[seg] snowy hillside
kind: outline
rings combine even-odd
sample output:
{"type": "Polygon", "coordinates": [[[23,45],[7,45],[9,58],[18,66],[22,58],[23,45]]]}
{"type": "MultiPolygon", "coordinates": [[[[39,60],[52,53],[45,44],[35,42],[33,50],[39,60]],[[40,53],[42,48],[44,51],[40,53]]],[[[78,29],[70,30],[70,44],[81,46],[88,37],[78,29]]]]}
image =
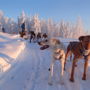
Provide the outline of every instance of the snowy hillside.
{"type": "MultiPolygon", "coordinates": [[[[48,81],[49,73],[48,69],[50,64],[51,55],[51,51],[50,53],[49,49],[41,51],[39,46],[35,43],[30,43],[21,39],[16,35],[16,36],[9,35],[1,33],[0,34],[0,58],[2,58],[4,62],[5,61],[6,63],[10,64],[10,68],[6,72],[2,72],[3,74],[1,78],[0,79],[0,90],[89,90],[90,88],[90,66],[87,73],[87,80],[85,81],[82,80],[83,66],[83,64],[84,60],[79,61],[76,68],[75,75],[75,81],[76,82],[72,83],[69,81],[71,68],[71,63],[69,60],[67,63],[67,69],[64,74],[64,85],[61,85],[60,82],[60,65],[58,61],[55,63],[54,70],[53,84],[52,86],[48,85],[48,81]]],[[[72,40],[68,39],[62,39],[63,42],[65,42],[65,45],[69,43],[67,42],[72,40]]],[[[2,65],[1,63],[0,65],[2,65]]]]}

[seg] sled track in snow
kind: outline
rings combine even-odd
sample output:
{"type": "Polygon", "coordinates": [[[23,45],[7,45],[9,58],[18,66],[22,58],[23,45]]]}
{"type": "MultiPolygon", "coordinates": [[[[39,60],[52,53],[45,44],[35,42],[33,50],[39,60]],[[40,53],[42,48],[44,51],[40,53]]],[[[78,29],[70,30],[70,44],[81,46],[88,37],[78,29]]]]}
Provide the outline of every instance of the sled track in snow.
{"type": "Polygon", "coordinates": [[[48,80],[49,74],[48,69],[50,65],[50,52],[47,51],[49,50],[42,51],[38,48],[40,48],[37,44],[33,43],[27,43],[26,46],[25,50],[21,53],[17,59],[18,62],[16,66],[16,63],[14,68],[10,70],[12,71],[7,74],[9,75],[6,75],[5,80],[1,83],[0,84],[0,90],[76,90],[77,87],[77,90],[89,90],[90,86],[89,83],[90,85],[90,67],[87,73],[87,79],[86,81],[82,81],[82,77],[83,69],[82,63],[81,62],[83,61],[80,62],[78,67],[76,67],[75,74],[75,81],[76,82],[72,83],[69,81],[70,75],[71,66],[71,62],[67,62],[67,69],[64,75],[65,79],[64,77],[65,83],[66,84],[62,85],[59,83],[56,82],[59,81],[60,78],[58,74],[57,74],[60,69],[58,68],[61,68],[56,65],[60,63],[56,63],[55,67],[57,67],[53,80],[54,81],[52,86],[48,85],[48,80]]]}
{"type": "Polygon", "coordinates": [[[33,71],[30,76],[27,87],[26,86],[26,90],[30,90],[28,89],[33,90],[35,89],[35,86],[37,82],[37,78],[39,77],[40,63],[40,59],[38,55],[40,54],[37,50],[37,49],[31,47],[32,49],[32,54],[31,52],[32,59],[36,62],[37,62],[35,66],[34,67],[32,66],[33,71]],[[32,82],[31,83],[31,81],[32,81],[32,82]]]}

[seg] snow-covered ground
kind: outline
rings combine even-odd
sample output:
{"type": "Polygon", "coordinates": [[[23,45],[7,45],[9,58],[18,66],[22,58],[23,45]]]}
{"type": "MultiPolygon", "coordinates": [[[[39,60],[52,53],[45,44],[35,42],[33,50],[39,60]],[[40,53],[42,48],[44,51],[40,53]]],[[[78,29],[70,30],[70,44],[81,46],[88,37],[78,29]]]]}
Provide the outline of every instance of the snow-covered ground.
{"type": "Polygon", "coordinates": [[[14,63],[17,62],[16,60],[18,56],[25,47],[25,42],[20,39],[19,36],[20,35],[13,35],[5,34],[0,32],[0,78],[2,76],[3,72],[5,72],[10,68],[11,68],[14,63]]]}
{"type": "MultiPolygon", "coordinates": [[[[52,86],[48,85],[48,81],[49,73],[48,69],[50,64],[51,56],[50,56],[51,54],[49,50],[49,49],[41,51],[39,46],[35,43],[30,43],[21,39],[16,35],[17,36],[13,36],[5,34],[0,34],[0,58],[3,58],[3,60],[11,65],[9,69],[4,72],[1,72],[2,76],[0,79],[0,90],[90,90],[90,66],[87,73],[87,80],[85,81],[82,80],[83,66],[84,59],[78,62],[78,67],[76,67],[75,74],[75,81],[76,82],[72,83],[69,81],[71,68],[71,62],[68,61],[67,64],[67,69],[64,74],[64,85],[61,85],[60,82],[60,65],[58,61],[55,64],[54,69],[53,84],[52,86]]],[[[66,43],[71,40],[69,39],[70,40],[66,40],[66,43]]],[[[64,42],[64,38],[62,41],[64,42]]]]}

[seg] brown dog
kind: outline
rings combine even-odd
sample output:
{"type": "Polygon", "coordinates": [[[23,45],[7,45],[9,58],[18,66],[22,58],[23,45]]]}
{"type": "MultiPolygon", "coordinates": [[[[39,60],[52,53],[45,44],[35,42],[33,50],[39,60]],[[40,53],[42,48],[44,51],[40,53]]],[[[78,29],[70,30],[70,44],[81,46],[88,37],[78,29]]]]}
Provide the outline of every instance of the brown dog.
{"type": "Polygon", "coordinates": [[[68,56],[72,53],[73,53],[74,57],[72,65],[72,68],[70,80],[72,82],[74,82],[74,75],[76,62],[80,59],[83,58],[85,59],[84,70],[84,71],[83,75],[82,80],[86,80],[86,74],[88,66],[88,61],[90,57],[90,35],[86,35],[88,36],[83,36],[79,37],[79,41],[81,42],[70,42],[67,48],[67,50],[65,58],[65,63],[66,65],[66,60],[68,56]]]}

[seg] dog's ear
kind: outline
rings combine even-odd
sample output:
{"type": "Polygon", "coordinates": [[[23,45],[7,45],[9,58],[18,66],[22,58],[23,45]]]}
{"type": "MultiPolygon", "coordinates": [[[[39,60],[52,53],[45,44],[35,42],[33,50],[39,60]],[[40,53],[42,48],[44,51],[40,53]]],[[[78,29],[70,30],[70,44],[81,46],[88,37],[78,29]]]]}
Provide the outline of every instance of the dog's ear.
{"type": "Polygon", "coordinates": [[[77,39],[79,39],[79,41],[83,41],[85,37],[86,36],[81,36],[77,39]]]}

